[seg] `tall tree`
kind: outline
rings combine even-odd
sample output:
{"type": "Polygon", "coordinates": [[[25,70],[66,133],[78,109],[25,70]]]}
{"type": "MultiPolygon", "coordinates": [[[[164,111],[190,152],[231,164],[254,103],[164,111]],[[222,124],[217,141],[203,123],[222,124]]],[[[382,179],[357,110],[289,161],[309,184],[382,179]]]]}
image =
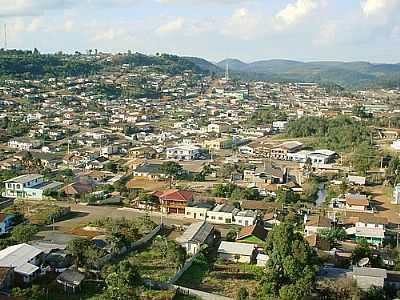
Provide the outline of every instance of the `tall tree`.
{"type": "Polygon", "coordinates": [[[183,169],[182,166],[177,163],[173,161],[167,161],[169,162],[164,162],[161,166],[160,171],[166,175],[169,179],[169,186],[171,189],[172,185],[172,182],[174,177],[176,177],[181,174],[183,169]]]}
{"type": "Polygon", "coordinates": [[[302,300],[312,292],[314,286],[318,264],[315,258],[317,256],[304,240],[302,235],[294,230],[293,225],[285,222],[275,227],[269,233],[265,250],[269,258],[267,266],[259,284],[260,288],[256,293],[256,299],[273,299],[278,298],[284,300],[302,300]]]}

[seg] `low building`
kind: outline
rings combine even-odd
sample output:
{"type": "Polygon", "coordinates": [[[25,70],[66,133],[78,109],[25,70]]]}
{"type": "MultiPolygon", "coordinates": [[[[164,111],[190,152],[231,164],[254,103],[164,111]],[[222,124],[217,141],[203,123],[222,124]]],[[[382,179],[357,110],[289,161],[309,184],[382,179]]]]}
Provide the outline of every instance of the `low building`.
{"type": "Polygon", "coordinates": [[[214,205],[206,203],[198,203],[194,204],[189,204],[189,206],[185,207],[185,217],[187,218],[206,221],[207,217],[207,212],[212,209],[214,205]]]}
{"type": "Polygon", "coordinates": [[[314,234],[316,234],[323,230],[326,230],[331,228],[332,221],[330,219],[323,216],[317,215],[319,216],[311,216],[308,220],[306,215],[305,220],[305,235],[308,236],[314,234]]]}
{"type": "Polygon", "coordinates": [[[234,216],[240,211],[232,206],[225,204],[219,204],[221,205],[217,205],[214,209],[207,212],[207,221],[212,223],[219,224],[229,224],[233,223],[234,219],[234,216]]]}
{"type": "Polygon", "coordinates": [[[3,197],[19,199],[42,200],[44,196],[44,192],[48,190],[57,190],[62,186],[62,182],[54,182],[46,181],[43,175],[37,174],[30,174],[26,175],[22,175],[9,180],[5,181],[5,192],[2,193],[3,197]]]}
{"type": "Polygon", "coordinates": [[[185,248],[188,254],[194,255],[200,251],[202,245],[210,245],[214,242],[214,227],[212,224],[205,222],[199,222],[191,224],[185,231],[182,236],[178,237],[176,240],[181,246],[185,248]]]}
{"type": "Polygon", "coordinates": [[[376,268],[358,267],[354,266],[353,269],[352,276],[353,278],[356,282],[359,288],[363,290],[367,290],[371,288],[372,287],[383,288],[387,277],[387,271],[384,269],[376,268]]]}
{"type": "Polygon", "coordinates": [[[39,140],[30,139],[24,138],[14,138],[10,140],[9,139],[8,146],[11,148],[20,150],[24,150],[28,151],[35,148],[39,148],[42,144],[43,143],[39,140]]]}
{"type": "Polygon", "coordinates": [[[6,267],[13,268],[16,275],[21,283],[28,283],[37,277],[40,273],[40,259],[43,253],[42,250],[24,243],[22,244],[14,245],[6,248],[0,251],[0,267],[6,267]]]}
{"type": "Polygon", "coordinates": [[[244,263],[250,263],[254,262],[256,255],[256,245],[254,244],[243,243],[233,242],[222,241],[218,249],[218,257],[224,260],[229,261],[244,263]]]}
{"type": "Polygon", "coordinates": [[[376,245],[382,245],[385,238],[385,228],[388,223],[387,219],[383,217],[378,217],[368,213],[360,213],[355,216],[347,217],[343,222],[346,227],[346,233],[351,237],[356,240],[362,239],[366,240],[370,243],[376,245]]]}
{"type": "Polygon", "coordinates": [[[265,242],[267,235],[267,231],[261,224],[257,223],[258,224],[243,227],[239,232],[236,239],[237,241],[241,241],[250,243],[261,244],[265,242]]]}
{"type": "Polygon", "coordinates": [[[77,289],[79,290],[84,279],[85,279],[85,275],[77,271],[71,270],[72,269],[67,269],[59,275],[56,279],[57,283],[61,285],[66,293],[67,292],[71,291],[73,293],[75,293],[77,289]]]}
{"type": "Polygon", "coordinates": [[[286,142],[279,145],[271,149],[271,157],[275,159],[284,160],[288,160],[288,154],[296,152],[302,149],[303,148],[303,144],[297,141],[289,141],[291,142],[286,142]]]}
{"type": "Polygon", "coordinates": [[[269,256],[265,254],[259,253],[258,253],[256,257],[257,265],[257,266],[264,267],[266,266],[269,259],[269,256]]]}
{"type": "Polygon", "coordinates": [[[234,224],[242,226],[248,226],[256,224],[257,212],[250,210],[245,210],[237,213],[234,217],[234,224]]]}
{"type": "Polygon", "coordinates": [[[358,194],[346,194],[345,201],[346,205],[346,209],[351,210],[360,211],[362,212],[368,210],[369,205],[369,201],[366,195],[358,194]]]}

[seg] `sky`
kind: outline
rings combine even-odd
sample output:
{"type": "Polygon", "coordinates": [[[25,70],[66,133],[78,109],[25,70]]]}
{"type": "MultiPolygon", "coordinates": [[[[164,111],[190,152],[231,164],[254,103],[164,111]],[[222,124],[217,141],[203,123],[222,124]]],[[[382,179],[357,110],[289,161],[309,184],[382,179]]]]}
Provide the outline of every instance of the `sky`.
{"type": "MultiPolygon", "coordinates": [[[[71,52],[92,49],[107,52],[125,52],[129,50],[150,54],[158,52],[201,57],[215,62],[227,58],[237,58],[247,62],[266,59],[288,59],[306,61],[331,60],[400,63],[400,0],[0,0],[0,24],[7,24],[8,48],[29,49],[37,48],[44,53],[60,51],[71,52]]],[[[0,48],[4,45],[4,26],[1,27],[0,48]]]]}

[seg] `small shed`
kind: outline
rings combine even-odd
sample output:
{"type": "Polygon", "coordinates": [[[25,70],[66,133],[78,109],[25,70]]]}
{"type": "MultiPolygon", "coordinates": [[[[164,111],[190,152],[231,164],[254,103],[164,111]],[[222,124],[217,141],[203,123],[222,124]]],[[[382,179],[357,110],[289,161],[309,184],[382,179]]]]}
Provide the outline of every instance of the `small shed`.
{"type": "Polygon", "coordinates": [[[69,269],[67,269],[57,277],[56,282],[63,286],[65,292],[67,292],[71,291],[75,294],[76,289],[80,289],[80,287],[85,277],[84,274],[80,273],[80,272],[69,269]]]}

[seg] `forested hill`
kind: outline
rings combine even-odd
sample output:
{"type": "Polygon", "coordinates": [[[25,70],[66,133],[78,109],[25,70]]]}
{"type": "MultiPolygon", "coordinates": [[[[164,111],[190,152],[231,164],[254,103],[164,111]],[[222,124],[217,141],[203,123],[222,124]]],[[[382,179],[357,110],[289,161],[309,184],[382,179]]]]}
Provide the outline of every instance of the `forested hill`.
{"type": "Polygon", "coordinates": [[[210,73],[207,69],[199,66],[187,58],[167,54],[147,55],[139,53],[119,54],[110,56],[106,54],[92,55],[83,55],[77,52],[75,55],[57,54],[40,54],[37,50],[33,51],[15,50],[0,50],[0,76],[7,78],[29,78],[52,77],[86,76],[98,73],[100,71],[117,66],[128,65],[135,67],[148,66],[165,73],[173,75],[179,74],[185,71],[190,70],[196,73],[210,73]]]}
{"type": "Polygon", "coordinates": [[[221,68],[225,68],[228,63],[230,69],[250,78],[277,81],[315,82],[324,83],[328,82],[338,84],[347,87],[396,87],[400,85],[400,64],[374,64],[367,62],[337,62],[333,61],[313,62],[303,62],[287,60],[266,60],[250,63],[246,63],[236,59],[227,59],[215,64],[221,68]]]}

